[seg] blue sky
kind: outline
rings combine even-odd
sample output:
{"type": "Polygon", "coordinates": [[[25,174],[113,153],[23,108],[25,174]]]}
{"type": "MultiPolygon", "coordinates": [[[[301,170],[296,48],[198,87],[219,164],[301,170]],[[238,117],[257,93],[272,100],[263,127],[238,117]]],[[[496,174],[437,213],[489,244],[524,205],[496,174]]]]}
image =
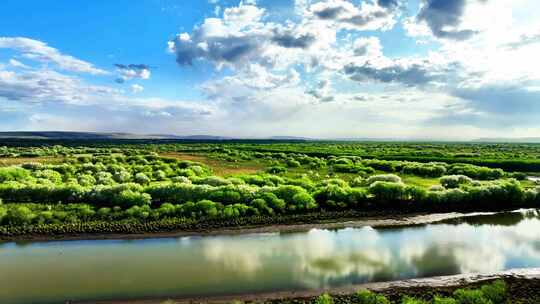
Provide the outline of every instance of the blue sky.
{"type": "Polygon", "coordinates": [[[465,139],[483,137],[535,137],[540,132],[540,67],[536,57],[540,50],[540,23],[534,16],[540,4],[532,0],[412,0],[198,0],[95,1],[84,3],[69,1],[19,1],[5,0],[0,11],[0,130],[54,130],[219,135],[245,137],[288,135],[324,138],[348,137],[465,139]]]}

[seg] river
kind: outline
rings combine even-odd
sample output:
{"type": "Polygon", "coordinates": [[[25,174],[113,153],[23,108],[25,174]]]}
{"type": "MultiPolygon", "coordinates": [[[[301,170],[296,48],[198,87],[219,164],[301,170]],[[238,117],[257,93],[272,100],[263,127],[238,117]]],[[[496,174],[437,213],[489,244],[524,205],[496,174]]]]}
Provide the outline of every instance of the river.
{"type": "Polygon", "coordinates": [[[184,296],[236,294],[335,287],[362,283],[441,275],[490,272],[522,267],[540,267],[540,210],[522,210],[509,213],[475,216],[422,226],[380,229],[368,227],[333,230],[314,229],[307,232],[208,236],[130,240],[104,240],[0,243],[0,303],[62,303],[67,300],[100,300],[184,296]]]}

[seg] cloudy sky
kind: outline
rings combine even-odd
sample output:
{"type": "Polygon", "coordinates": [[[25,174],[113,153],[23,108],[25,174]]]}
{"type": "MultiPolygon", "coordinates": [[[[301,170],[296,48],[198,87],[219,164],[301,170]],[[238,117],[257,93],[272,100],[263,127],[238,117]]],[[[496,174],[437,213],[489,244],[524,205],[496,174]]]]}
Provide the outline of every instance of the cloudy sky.
{"type": "Polygon", "coordinates": [[[246,137],[281,135],[335,138],[469,139],[483,137],[530,137],[540,135],[540,20],[537,15],[540,5],[538,0],[176,0],[58,1],[3,0],[0,15],[0,131],[28,130],[108,131],[141,133],[200,134],[246,137]]]}

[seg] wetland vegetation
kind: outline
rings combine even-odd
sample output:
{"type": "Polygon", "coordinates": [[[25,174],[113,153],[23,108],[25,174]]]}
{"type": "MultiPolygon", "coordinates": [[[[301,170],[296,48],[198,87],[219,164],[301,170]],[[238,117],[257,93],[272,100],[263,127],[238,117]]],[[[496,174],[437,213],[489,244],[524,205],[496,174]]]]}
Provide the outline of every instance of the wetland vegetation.
{"type": "Polygon", "coordinates": [[[0,174],[0,235],[4,238],[15,238],[27,235],[52,235],[161,232],[178,230],[195,231],[230,227],[304,223],[367,217],[371,214],[401,214],[446,212],[497,211],[540,206],[540,189],[534,172],[540,153],[540,146],[532,144],[366,143],[306,142],[225,142],[221,143],[128,141],[80,142],[43,142],[33,145],[7,141],[7,145],[0,148],[1,161],[0,174]]]}

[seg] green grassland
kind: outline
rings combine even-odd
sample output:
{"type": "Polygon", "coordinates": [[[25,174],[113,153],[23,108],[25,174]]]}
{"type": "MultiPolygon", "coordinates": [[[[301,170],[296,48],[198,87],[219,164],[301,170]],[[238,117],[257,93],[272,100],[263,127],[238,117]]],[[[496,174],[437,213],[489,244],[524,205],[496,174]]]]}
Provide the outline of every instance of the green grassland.
{"type": "Polygon", "coordinates": [[[187,143],[114,141],[99,142],[81,141],[60,142],[32,141],[23,143],[16,141],[0,148],[0,234],[6,237],[35,233],[108,233],[116,225],[129,232],[131,227],[140,232],[174,229],[211,222],[213,226],[242,224],[260,222],[271,224],[307,214],[321,216],[343,212],[362,213],[371,211],[396,213],[501,210],[540,206],[540,186],[528,176],[536,176],[540,146],[531,144],[392,143],[256,142],[187,143]]]}

